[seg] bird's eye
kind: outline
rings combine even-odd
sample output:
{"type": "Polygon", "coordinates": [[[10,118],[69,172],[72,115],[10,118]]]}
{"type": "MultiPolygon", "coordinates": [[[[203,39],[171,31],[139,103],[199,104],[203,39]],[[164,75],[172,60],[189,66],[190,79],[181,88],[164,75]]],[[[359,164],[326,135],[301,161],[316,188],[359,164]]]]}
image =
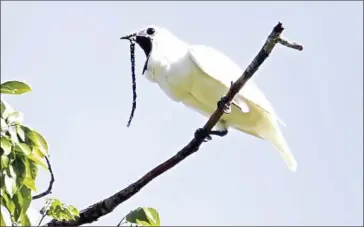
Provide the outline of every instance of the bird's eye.
{"type": "Polygon", "coordinates": [[[155,33],[155,29],[153,28],[148,28],[146,32],[148,35],[153,35],[155,33]]]}

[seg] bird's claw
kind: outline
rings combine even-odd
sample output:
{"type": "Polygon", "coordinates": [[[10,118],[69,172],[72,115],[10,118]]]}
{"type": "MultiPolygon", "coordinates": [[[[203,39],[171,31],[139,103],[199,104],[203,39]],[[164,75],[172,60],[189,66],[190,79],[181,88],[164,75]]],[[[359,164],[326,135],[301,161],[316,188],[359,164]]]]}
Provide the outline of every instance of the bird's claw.
{"type": "Polygon", "coordinates": [[[217,104],[218,108],[223,110],[225,114],[230,114],[231,112],[231,103],[226,101],[226,97],[225,96],[223,97],[219,100],[217,104]]]}
{"type": "Polygon", "coordinates": [[[217,130],[211,130],[210,132],[206,132],[203,128],[198,128],[200,129],[197,129],[194,135],[194,136],[196,139],[200,139],[203,138],[203,142],[206,142],[212,139],[211,135],[215,135],[221,137],[227,135],[228,131],[228,130],[219,131],[217,130]]]}
{"type": "Polygon", "coordinates": [[[221,130],[220,132],[220,130],[216,130],[210,131],[209,135],[210,134],[211,135],[215,135],[221,137],[223,137],[227,135],[228,134],[228,130],[226,128],[225,130],[221,130]]]}
{"type": "Polygon", "coordinates": [[[199,130],[198,128],[194,134],[194,137],[197,139],[203,138],[203,142],[206,142],[212,139],[213,138],[209,135],[210,134],[203,129],[204,128],[199,128],[199,130]]]}

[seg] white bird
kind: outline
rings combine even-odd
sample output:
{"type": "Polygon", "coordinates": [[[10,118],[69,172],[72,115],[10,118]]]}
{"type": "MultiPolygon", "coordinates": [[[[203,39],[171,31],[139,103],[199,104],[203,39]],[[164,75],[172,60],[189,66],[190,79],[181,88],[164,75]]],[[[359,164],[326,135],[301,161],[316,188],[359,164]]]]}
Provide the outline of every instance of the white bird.
{"type": "MultiPolygon", "coordinates": [[[[135,40],[138,45],[142,48],[147,58],[143,70],[143,74],[151,81],[158,84],[161,89],[174,101],[181,102],[188,107],[208,117],[215,111],[218,102],[226,94],[230,87],[232,82],[234,82],[242,75],[243,70],[229,58],[222,53],[210,47],[199,45],[191,45],[179,39],[166,29],[156,26],[149,26],[137,32],[126,36],[121,37],[121,39],[135,40]]],[[[233,100],[230,114],[224,114],[214,129],[208,134],[222,136],[226,135],[230,127],[268,141],[275,146],[290,169],[295,172],[297,168],[297,163],[279,128],[278,122],[282,123],[276,114],[271,104],[262,92],[251,79],[249,80],[233,100]]]]}

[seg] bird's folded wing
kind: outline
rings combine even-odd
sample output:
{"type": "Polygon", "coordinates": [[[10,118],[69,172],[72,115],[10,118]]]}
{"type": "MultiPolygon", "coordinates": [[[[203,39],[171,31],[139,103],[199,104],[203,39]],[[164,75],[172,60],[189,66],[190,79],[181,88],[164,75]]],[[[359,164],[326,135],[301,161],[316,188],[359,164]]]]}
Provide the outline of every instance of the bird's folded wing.
{"type": "MultiPolygon", "coordinates": [[[[220,83],[229,88],[231,86],[231,82],[235,82],[243,73],[243,70],[234,62],[228,57],[224,54],[213,48],[202,45],[194,45],[190,47],[189,52],[191,60],[206,74],[220,83]]],[[[284,123],[279,119],[270,103],[264,95],[256,85],[253,80],[250,79],[243,88],[234,99],[233,102],[239,105],[241,103],[245,106],[244,99],[246,99],[256,105],[273,116],[284,125],[284,123]]]]}

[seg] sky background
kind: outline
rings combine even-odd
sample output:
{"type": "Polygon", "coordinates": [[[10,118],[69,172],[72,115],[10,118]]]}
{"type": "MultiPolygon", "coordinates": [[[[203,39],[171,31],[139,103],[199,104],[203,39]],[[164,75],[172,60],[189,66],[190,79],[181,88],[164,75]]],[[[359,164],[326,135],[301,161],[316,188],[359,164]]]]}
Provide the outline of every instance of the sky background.
{"type": "MultiPolygon", "coordinates": [[[[162,225],[363,225],[363,2],[357,2],[1,2],[1,80],[21,80],[30,84],[34,92],[20,96],[2,97],[25,114],[25,124],[34,127],[47,138],[56,179],[52,196],[82,209],[119,191],[174,154],[190,141],[195,130],[203,125],[207,119],[179,103],[172,102],[159,88],[141,75],[145,57],[139,47],[136,52],[137,88],[138,96],[136,113],[131,128],[126,127],[131,107],[132,93],[128,42],[119,40],[121,36],[151,24],[166,28],[182,39],[192,44],[204,44],[219,49],[244,68],[250,63],[278,21],[282,21],[285,29],[283,36],[290,40],[296,40],[304,45],[304,51],[300,52],[278,46],[253,78],[273,105],[280,118],[288,125],[282,130],[298,162],[298,173],[291,173],[276,150],[267,142],[233,130],[224,138],[215,138],[202,146],[200,150],[171,170],[156,179],[110,214],[92,225],[116,225],[123,216],[138,206],[148,206],[156,208],[160,214],[162,225]]],[[[49,177],[44,170],[38,180],[38,187],[41,192],[48,187],[49,177]]],[[[43,200],[32,204],[33,209],[40,209],[43,200]]]]}

